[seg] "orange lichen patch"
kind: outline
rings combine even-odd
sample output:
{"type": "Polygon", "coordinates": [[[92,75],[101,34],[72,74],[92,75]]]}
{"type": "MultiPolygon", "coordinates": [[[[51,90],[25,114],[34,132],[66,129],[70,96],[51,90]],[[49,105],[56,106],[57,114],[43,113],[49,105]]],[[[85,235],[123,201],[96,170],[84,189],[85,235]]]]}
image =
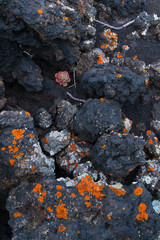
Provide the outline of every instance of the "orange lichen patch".
{"type": "Polygon", "coordinates": [[[142,68],[143,72],[147,72],[146,71],[143,67],[143,70],[142,68]]]}
{"type": "Polygon", "coordinates": [[[158,140],[159,139],[155,138],[155,142],[158,142],[158,140]]]}
{"type": "Polygon", "coordinates": [[[75,164],[75,168],[77,168],[78,167],[78,163],[76,162],[75,164]]]}
{"type": "Polygon", "coordinates": [[[30,138],[33,138],[34,136],[34,134],[29,134],[30,138]]]}
{"type": "Polygon", "coordinates": [[[83,158],[84,154],[84,153],[80,153],[80,154],[83,158]]]}
{"type": "Polygon", "coordinates": [[[22,214],[18,211],[13,214],[14,218],[20,217],[21,215],[22,214]]]}
{"type": "Polygon", "coordinates": [[[16,161],[14,159],[10,159],[10,164],[13,166],[16,161]]]}
{"type": "Polygon", "coordinates": [[[24,153],[22,152],[21,152],[18,154],[12,155],[13,158],[17,158],[22,157],[24,153]]]}
{"type": "Polygon", "coordinates": [[[137,56],[135,56],[134,55],[133,60],[137,59],[137,56]]]}
{"type": "Polygon", "coordinates": [[[90,207],[91,205],[91,203],[89,202],[85,202],[86,207],[90,207]]]}
{"type": "Polygon", "coordinates": [[[35,192],[36,194],[36,192],[40,193],[41,191],[42,185],[41,184],[37,184],[33,190],[33,192],[35,192]]]}
{"type": "Polygon", "coordinates": [[[147,79],[145,83],[145,85],[148,85],[149,81],[149,79],[147,79]]]}
{"type": "Polygon", "coordinates": [[[143,190],[143,188],[139,187],[138,187],[134,190],[134,194],[138,196],[142,194],[143,190]]]}
{"type": "Polygon", "coordinates": [[[125,207],[123,207],[123,210],[125,210],[125,207]]]}
{"type": "Polygon", "coordinates": [[[56,188],[57,190],[61,190],[62,188],[62,186],[61,185],[57,185],[56,188]]]}
{"type": "Polygon", "coordinates": [[[71,193],[71,197],[74,198],[77,196],[73,193],[71,193]]]}
{"type": "MultiPolygon", "coordinates": [[[[104,64],[105,63],[102,59],[102,55],[99,53],[97,53],[98,57],[98,59],[97,63],[100,64],[104,64]]],[[[105,57],[104,59],[106,59],[105,57]]]]}
{"type": "Polygon", "coordinates": [[[90,176],[86,175],[86,176],[82,178],[80,183],[77,186],[79,192],[83,197],[84,195],[85,194],[83,193],[88,192],[96,198],[100,199],[101,201],[102,197],[103,197],[107,196],[103,194],[100,192],[103,190],[104,186],[104,184],[100,185],[100,186],[94,183],[90,176]]]}
{"type": "Polygon", "coordinates": [[[121,74],[117,74],[116,76],[117,78],[121,78],[123,76],[121,74]]]}
{"type": "Polygon", "coordinates": [[[18,152],[19,148],[17,147],[16,147],[12,150],[14,154],[15,153],[18,152]]]}
{"type": "Polygon", "coordinates": [[[108,218],[109,221],[111,218],[111,216],[109,214],[105,216],[108,218]]]}
{"type": "Polygon", "coordinates": [[[100,98],[100,101],[103,102],[104,100],[104,98],[100,98]]]}
{"type": "Polygon", "coordinates": [[[25,111],[25,114],[29,116],[31,115],[29,112],[25,111]]]}
{"type": "Polygon", "coordinates": [[[38,154],[35,150],[34,153],[34,154],[38,154]]]}
{"type": "Polygon", "coordinates": [[[140,205],[138,207],[139,212],[144,212],[146,209],[147,208],[145,204],[144,203],[140,203],[140,205]]]}
{"type": "Polygon", "coordinates": [[[117,194],[115,195],[122,196],[120,195],[125,195],[126,191],[124,190],[120,190],[122,189],[115,188],[111,186],[107,186],[115,193],[117,194]]]}
{"type": "Polygon", "coordinates": [[[57,232],[64,232],[66,229],[67,228],[63,226],[59,226],[57,232]]]}
{"type": "Polygon", "coordinates": [[[63,21],[64,20],[68,21],[68,17],[63,17],[63,21]]]}
{"type": "Polygon", "coordinates": [[[40,194],[42,195],[38,197],[38,199],[42,204],[44,201],[45,196],[46,197],[47,192],[45,191],[40,194]]]}
{"type": "Polygon", "coordinates": [[[56,195],[58,198],[62,196],[62,193],[61,192],[57,192],[56,195]]]}
{"type": "Polygon", "coordinates": [[[79,137],[75,136],[71,138],[74,140],[79,139],[77,138],[79,137]]]}
{"type": "Polygon", "coordinates": [[[45,144],[49,141],[48,140],[47,138],[43,138],[45,139],[43,140],[45,144]]]}
{"type": "Polygon", "coordinates": [[[4,151],[7,149],[4,147],[2,147],[1,150],[4,151]]]}
{"type": "Polygon", "coordinates": [[[108,175],[112,176],[114,174],[111,173],[108,175]]]}
{"type": "Polygon", "coordinates": [[[105,149],[106,147],[105,143],[102,147],[102,149],[105,149]]]}
{"type": "Polygon", "coordinates": [[[153,143],[152,139],[150,139],[148,140],[149,144],[153,144],[153,143]]]}
{"type": "Polygon", "coordinates": [[[38,10],[38,13],[41,14],[44,12],[42,10],[38,10]]]}
{"type": "Polygon", "coordinates": [[[75,144],[71,144],[69,147],[70,150],[73,151],[77,151],[77,149],[75,149],[75,144]]]}
{"type": "Polygon", "coordinates": [[[151,130],[147,130],[146,132],[147,134],[151,134],[151,130]]]}
{"type": "Polygon", "coordinates": [[[124,0],[122,0],[121,3],[124,4],[124,0]]]}
{"type": "Polygon", "coordinates": [[[117,52],[117,58],[120,58],[124,56],[120,55],[120,52],[117,52]]]}
{"type": "Polygon", "coordinates": [[[152,167],[148,169],[146,170],[148,171],[154,171],[154,168],[152,167]]]}
{"type": "Polygon", "coordinates": [[[32,166],[31,169],[31,171],[34,171],[35,170],[35,166],[32,166]]]}
{"type": "Polygon", "coordinates": [[[91,200],[90,199],[90,197],[89,196],[85,196],[84,200],[87,201],[91,200]]]}
{"type": "Polygon", "coordinates": [[[53,209],[49,206],[47,209],[48,212],[52,213],[53,211],[53,209]]]}
{"type": "Polygon", "coordinates": [[[12,142],[13,145],[16,145],[17,142],[14,140],[12,142]]]}
{"type": "Polygon", "coordinates": [[[65,204],[62,203],[58,205],[56,209],[56,214],[57,218],[60,218],[67,219],[67,209],[65,208],[65,204]]]}
{"type": "Polygon", "coordinates": [[[19,166],[22,166],[23,164],[24,163],[19,163],[19,166]]]}
{"type": "Polygon", "coordinates": [[[146,212],[142,212],[142,213],[136,215],[136,219],[139,221],[148,220],[148,214],[146,212]]]}
{"type": "Polygon", "coordinates": [[[134,167],[128,170],[129,172],[133,170],[134,169],[136,168],[134,167]]]}
{"type": "Polygon", "coordinates": [[[21,139],[25,136],[24,135],[25,130],[23,129],[13,129],[12,132],[13,137],[14,135],[14,139],[21,139]]]}

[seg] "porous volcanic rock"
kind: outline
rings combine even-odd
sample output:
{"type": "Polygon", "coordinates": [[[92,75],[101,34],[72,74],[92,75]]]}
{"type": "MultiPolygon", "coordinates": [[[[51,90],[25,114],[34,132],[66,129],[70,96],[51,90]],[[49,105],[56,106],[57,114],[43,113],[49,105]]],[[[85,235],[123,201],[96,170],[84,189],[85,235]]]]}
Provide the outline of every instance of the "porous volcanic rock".
{"type": "Polygon", "coordinates": [[[136,167],[144,163],[143,149],[144,143],[143,139],[138,137],[135,137],[131,134],[121,134],[114,132],[110,134],[104,134],[104,135],[100,137],[91,150],[89,156],[91,160],[96,166],[98,169],[102,170],[103,174],[110,175],[117,178],[121,178],[125,177],[136,167]]]}
{"type": "Polygon", "coordinates": [[[99,98],[103,97],[109,99],[113,99],[118,101],[122,103],[124,103],[127,101],[134,103],[141,93],[144,92],[146,79],[142,76],[138,75],[130,70],[129,68],[125,67],[122,68],[111,65],[102,64],[101,66],[97,65],[96,65],[88,71],[82,74],[82,81],[83,89],[87,96],[93,98],[99,98]]]}
{"type": "Polygon", "coordinates": [[[82,107],[77,113],[74,120],[74,129],[77,134],[78,134],[79,138],[92,143],[96,141],[98,137],[104,133],[105,131],[109,131],[113,130],[118,131],[118,132],[123,130],[123,122],[121,116],[121,112],[118,103],[114,101],[109,101],[105,99],[100,99],[102,100],[96,99],[91,99],[84,103],[82,107]]]}
{"type": "Polygon", "coordinates": [[[75,180],[65,179],[44,178],[38,182],[34,183],[25,182],[10,191],[7,202],[7,206],[10,216],[9,224],[12,228],[13,234],[13,240],[17,239],[22,240],[49,239],[54,240],[75,239],[90,239],[92,240],[99,239],[103,240],[108,239],[128,239],[132,240],[139,239],[147,240],[148,238],[152,240],[158,239],[160,219],[153,207],[151,202],[152,197],[143,184],[133,184],[127,187],[117,183],[116,185],[107,185],[100,182],[94,182],[89,175],[83,175],[75,180]]]}

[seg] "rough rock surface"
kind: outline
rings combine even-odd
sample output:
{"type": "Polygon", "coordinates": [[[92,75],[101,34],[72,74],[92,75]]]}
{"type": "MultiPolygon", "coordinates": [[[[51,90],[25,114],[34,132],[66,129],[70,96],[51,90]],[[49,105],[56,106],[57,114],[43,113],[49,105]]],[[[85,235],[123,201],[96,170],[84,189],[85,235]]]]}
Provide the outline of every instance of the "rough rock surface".
{"type": "Polygon", "coordinates": [[[88,175],[83,175],[76,180],[52,179],[48,179],[46,178],[36,183],[23,183],[16,188],[11,190],[7,201],[7,208],[10,213],[10,219],[9,223],[13,230],[13,240],[18,239],[28,240],[28,238],[32,240],[39,239],[80,239],[90,239],[94,240],[96,235],[96,239],[129,239],[133,240],[138,239],[150,239],[154,240],[158,238],[160,220],[151,203],[152,198],[150,193],[146,189],[143,184],[135,184],[130,186],[112,185],[105,185],[99,182],[95,183],[88,175]]]}
{"type": "Polygon", "coordinates": [[[92,143],[96,141],[98,137],[104,133],[105,131],[109,131],[114,130],[118,132],[122,130],[123,130],[123,124],[121,116],[121,112],[118,103],[114,101],[108,101],[105,99],[94,99],[92,100],[88,100],[83,106],[77,113],[74,120],[74,129],[78,134],[79,138],[92,143]]]}
{"type": "Polygon", "coordinates": [[[47,129],[48,128],[52,125],[52,121],[51,114],[47,113],[49,112],[43,108],[40,108],[35,114],[35,121],[38,126],[43,129],[47,129]]]}
{"type": "Polygon", "coordinates": [[[90,158],[92,162],[96,165],[96,167],[104,172],[104,174],[114,176],[112,177],[120,178],[125,177],[136,167],[144,163],[144,158],[142,149],[143,149],[144,142],[143,139],[136,137],[134,139],[134,136],[130,134],[120,134],[115,132],[114,134],[114,132],[110,134],[105,134],[101,137],[98,140],[93,147],[90,152],[90,158]]]}
{"type": "Polygon", "coordinates": [[[134,103],[140,94],[144,91],[145,87],[145,83],[146,79],[140,76],[133,72],[128,68],[127,67],[121,68],[119,69],[114,66],[110,65],[108,66],[104,64],[100,66],[98,65],[94,67],[89,71],[85,72],[82,77],[82,82],[84,91],[88,97],[96,98],[95,97],[99,98],[104,97],[104,98],[113,99],[123,103],[127,101],[134,103]]]}

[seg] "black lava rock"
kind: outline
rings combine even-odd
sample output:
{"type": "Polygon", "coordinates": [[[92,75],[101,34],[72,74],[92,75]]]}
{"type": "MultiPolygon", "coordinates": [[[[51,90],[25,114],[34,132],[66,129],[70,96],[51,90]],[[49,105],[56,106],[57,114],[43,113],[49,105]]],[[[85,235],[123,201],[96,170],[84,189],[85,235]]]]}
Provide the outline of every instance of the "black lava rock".
{"type": "Polygon", "coordinates": [[[103,97],[116,100],[122,103],[124,103],[127,101],[134,103],[140,94],[144,91],[145,87],[145,78],[133,72],[128,68],[127,67],[119,68],[121,67],[117,68],[116,67],[111,65],[107,66],[102,64],[102,66],[98,65],[94,67],[90,70],[86,72],[82,75],[82,81],[83,89],[87,96],[97,98],[103,97]]]}
{"type": "Polygon", "coordinates": [[[96,141],[98,137],[104,133],[105,131],[109,131],[114,130],[120,132],[123,128],[123,124],[121,116],[121,112],[118,103],[114,101],[109,101],[104,99],[98,100],[100,99],[93,99],[95,100],[91,100],[87,101],[77,113],[74,120],[74,129],[80,138],[84,140],[92,143],[96,141]]]}
{"type": "Polygon", "coordinates": [[[90,153],[90,157],[92,161],[97,167],[97,168],[101,170],[107,175],[111,174],[113,177],[120,178],[126,177],[130,172],[131,170],[144,162],[144,158],[142,149],[143,149],[144,142],[142,138],[136,137],[134,139],[134,136],[130,134],[119,134],[113,132],[113,133],[109,134],[105,134],[101,137],[98,140],[91,150],[90,153]]]}

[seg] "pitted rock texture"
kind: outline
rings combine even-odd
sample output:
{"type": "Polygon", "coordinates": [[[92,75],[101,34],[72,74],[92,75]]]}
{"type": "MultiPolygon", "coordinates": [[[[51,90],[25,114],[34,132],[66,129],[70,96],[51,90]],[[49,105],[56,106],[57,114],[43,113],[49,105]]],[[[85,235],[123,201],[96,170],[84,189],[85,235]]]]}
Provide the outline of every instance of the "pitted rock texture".
{"type": "Polygon", "coordinates": [[[77,113],[74,120],[74,129],[77,134],[78,134],[79,138],[92,143],[96,141],[98,137],[104,133],[105,131],[109,131],[113,130],[118,131],[118,132],[123,130],[123,122],[121,116],[121,112],[118,103],[114,101],[108,101],[105,99],[94,99],[92,100],[88,100],[77,113]]]}
{"type": "Polygon", "coordinates": [[[151,203],[152,197],[143,184],[136,184],[129,186],[122,186],[121,184],[113,185],[105,185],[100,182],[95,182],[87,175],[83,175],[79,178],[73,180],[57,179],[59,180],[45,178],[38,182],[34,183],[25,182],[21,184],[16,188],[10,191],[7,203],[7,208],[10,214],[10,218],[9,223],[13,231],[13,239],[25,240],[29,239],[33,240],[37,239],[65,240],[79,238],[84,240],[89,239],[93,240],[98,239],[104,240],[109,239],[131,239],[129,240],[141,239],[145,240],[149,239],[154,240],[158,238],[160,220],[158,215],[153,208],[151,203]]]}
{"type": "Polygon", "coordinates": [[[130,70],[130,69],[126,67],[120,68],[119,69],[112,65],[107,65],[103,64],[100,66],[98,65],[92,68],[88,71],[84,73],[82,77],[82,81],[83,89],[87,96],[93,98],[94,97],[100,98],[102,97],[116,100],[122,103],[124,103],[127,101],[134,103],[138,97],[145,89],[145,85],[146,79],[142,76],[138,75],[130,70]]]}
{"type": "Polygon", "coordinates": [[[122,134],[113,133],[109,134],[105,134],[98,139],[98,140],[93,147],[90,152],[90,157],[91,161],[95,164],[98,169],[102,170],[103,174],[110,175],[117,178],[121,178],[125,177],[136,167],[144,163],[143,149],[144,143],[143,139],[138,137],[134,137],[133,135],[129,134],[122,134]]]}

